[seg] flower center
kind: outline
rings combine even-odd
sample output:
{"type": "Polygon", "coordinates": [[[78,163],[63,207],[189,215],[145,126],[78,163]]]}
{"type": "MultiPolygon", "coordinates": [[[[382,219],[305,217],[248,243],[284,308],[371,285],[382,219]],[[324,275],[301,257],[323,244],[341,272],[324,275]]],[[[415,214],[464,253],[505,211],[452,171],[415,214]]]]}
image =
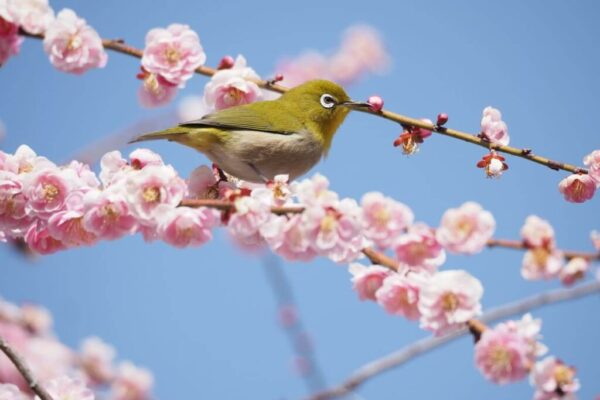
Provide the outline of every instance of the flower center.
{"type": "Polygon", "coordinates": [[[229,106],[237,105],[238,104],[243,100],[244,92],[237,88],[232,86],[228,88],[225,94],[224,99],[225,104],[229,106]]]}
{"type": "Polygon", "coordinates": [[[470,234],[473,230],[473,226],[471,222],[467,219],[463,219],[458,222],[458,223],[456,227],[459,232],[466,236],[470,234]]]}
{"type": "Polygon", "coordinates": [[[160,189],[156,187],[149,187],[145,189],[144,190],[142,196],[144,201],[148,203],[152,203],[159,202],[161,198],[161,196],[160,189]]]}
{"type": "Polygon", "coordinates": [[[571,184],[573,196],[577,198],[580,198],[585,189],[585,186],[581,180],[577,179],[571,184]]]}
{"type": "Polygon", "coordinates": [[[59,190],[55,185],[51,184],[43,184],[43,192],[44,198],[47,202],[51,202],[56,199],[56,198],[59,194],[59,190]]]}
{"type": "Polygon", "coordinates": [[[441,301],[441,305],[443,310],[447,312],[451,312],[457,309],[459,305],[459,299],[455,294],[451,292],[447,292],[442,296],[441,301]]]}
{"type": "Polygon", "coordinates": [[[545,269],[549,256],[549,251],[542,247],[538,247],[532,250],[534,259],[534,261],[537,267],[541,270],[545,269]]]}
{"type": "Polygon", "coordinates": [[[175,48],[170,46],[165,49],[164,55],[168,63],[172,65],[176,64],[180,61],[181,57],[181,56],[180,52],[175,48]]]}
{"type": "Polygon", "coordinates": [[[151,93],[156,95],[160,93],[160,86],[156,75],[152,73],[146,76],[144,80],[144,87],[151,93]]]}
{"type": "Polygon", "coordinates": [[[119,214],[112,204],[108,204],[103,207],[103,211],[106,218],[112,222],[116,221],[119,217],[119,214]]]}
{"type": "Polygon", "coordinates": [[[554,373],[554,377],[559,387],[565,386],[573,382],[574,375],[574,371],[570,367],[563,365],[556,365],[554,373]]]}
{"type": "Polygon", "coordinates": [[[494,370],[499,371],[511,371],[511,364],[510,355],[508,351],[502,346],[497,346],[492,349],[490,356],[490,359],[493,365],[494,370]]]}
{"type": "Polygon", "coordinates": [[[19,166],[19,167],[18,173],[20,174],[24,173],[28,173],[32,171],[33,170],[33,166],[31,164],[27,163],[24,164],[19,166]]]}
{"type": "Polygon", "coordinates": [[[384,207],[376,211],[374,216],[376,224],[379,226],[384,227],[386,226],[390,219],[390,213],[388,209],[384,207]]]}
{"type": "Polygon", "coordinates": [[[333,231],[336,228],[337,224],[337,220],[334,215],[328,214],[322,219],[320,226],[321,231],[325,233],[329,233],[333,231]]]}
{"type": "Polygon", "coordinates": [[[68,52],[76,50],[81,46],[83,42],[80,36],[78,35],[74,35],[69,38],[69,39],[66,46],[66,49],[68,52]]]}

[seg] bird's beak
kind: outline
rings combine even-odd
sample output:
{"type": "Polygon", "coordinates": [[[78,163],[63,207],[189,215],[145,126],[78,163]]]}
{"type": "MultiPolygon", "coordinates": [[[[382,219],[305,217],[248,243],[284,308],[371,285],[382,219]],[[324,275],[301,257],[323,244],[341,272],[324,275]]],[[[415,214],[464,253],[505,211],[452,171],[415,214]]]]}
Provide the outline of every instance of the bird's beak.
{"type": "Polygon", "coordinates": [[[339,104],[354,110],[363,110],[368,109],[372,106],[369,103],[365,102],[358,102],[350,100],[351,101],[346,101],[339,104]]]}

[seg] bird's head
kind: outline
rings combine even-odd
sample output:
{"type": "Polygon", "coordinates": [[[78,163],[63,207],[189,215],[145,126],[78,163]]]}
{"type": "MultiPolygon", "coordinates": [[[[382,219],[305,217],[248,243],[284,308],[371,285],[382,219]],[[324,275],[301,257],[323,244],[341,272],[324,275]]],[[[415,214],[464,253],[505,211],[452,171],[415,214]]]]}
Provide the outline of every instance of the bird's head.
{"type": "Polygon", "coordinates": [[[342,87],[333,82],[325,80],[312,80],[291,89],[282,96],[281,100],[286,102],[289,109],[302,121],[303,125],[311,131],[323,144],[325,152],[329,149],[333,136],[351,109],[364,109],[369,107],[368,103],[352,101],[342,87]]]}

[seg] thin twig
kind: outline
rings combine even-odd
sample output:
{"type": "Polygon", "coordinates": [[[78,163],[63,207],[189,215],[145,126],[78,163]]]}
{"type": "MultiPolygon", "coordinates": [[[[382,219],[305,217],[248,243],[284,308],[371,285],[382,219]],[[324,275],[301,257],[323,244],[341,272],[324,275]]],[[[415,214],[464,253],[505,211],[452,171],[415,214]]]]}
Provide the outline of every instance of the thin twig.
{"type": "MultiPolygon", "coordinates": [[[[578,174],[588,174],[587,169],[578,166],[560,162],[544,157],[536,155],[529,149],[521,149],[509,146],[503,146],[491,143],[478,135],[440,126],[409,117],[386,110],[382,110],[377,112],[366,109],[361,109],[360,111],[384,118],[398,123],[404,127],[411,126],[426,129],[447,136],[492,150],[522,158],[546,166],[551,169],[556,170],[562,170],[578,174]]],[[[114,40],[108,39],[103,39],[102,42],[105,48],[116,52],[137,58],[142,58],[143,51],[134,47],[127,45],[123,40],[119,39],[114,40]]],[[[286,92],[288,88],[266,80],[246,78],[264,89],[280,93],[286,92]]],[[[194,72],[209,77],[214,75],[218,70],[205,66],[200,66],[194,72]]],[[[37,39],[44,39],[43,34],[33,34],[20,30],[20,35],[37,39]]]]}
{"type": "MultiPolygon", "coordinates": [[[[309,400],[325,400],[348,394],[367,381],[385,372],[398,367],[420,356],[461,337],[466,335],[470,332],[466,328],[441,337],[428,337],[415,342],[399,350],[367,364],[360,368],[341,384],[337,386],[311,396],[309,400]]],[[[484,313],[480,321],[488,323],[524,313],[543,306],[577,299],[600,292],[600,281],[593,281],[573,288],[553,290],[500,306],[484,313]]]]}
{"type": "MultiPolygon", "coordinates": [[[[490,239],[486,245],[491,248],[498,247],[513,249],[518,250],[528,250],[528,246],[522,241],[517,240],[501,239],[490,239]]],[[[586,252],[567,250],[561,250],[565,259],[582,258],[586,259],[590,261],[595,261],[600,260],[600,252],[586,252]]]]}
{"type": "Polygon", "coordinates": [[[25,380],[32,391],[42,400],[53,400],[49,393],[38,383],[30,369],[22,357],[0,336],[0,349],[8,358],[16,368],[25,380]]]}

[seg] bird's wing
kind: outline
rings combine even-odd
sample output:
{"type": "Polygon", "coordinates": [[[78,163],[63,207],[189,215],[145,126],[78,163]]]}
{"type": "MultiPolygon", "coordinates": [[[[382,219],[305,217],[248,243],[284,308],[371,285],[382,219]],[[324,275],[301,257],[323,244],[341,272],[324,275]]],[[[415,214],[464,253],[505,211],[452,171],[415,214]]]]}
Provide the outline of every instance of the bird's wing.
{"type": "Polygon", "coordinates": [[[180,126],[193,127],[215,127],[228,130],[246,130],[268,132],[278,134],[294,134],[302,129],[300,122],[283,108],[277,106],[277,102],[270,102],[258,103],[226,109],[205,116],[199,119],[183,123],[180,126]]]}

